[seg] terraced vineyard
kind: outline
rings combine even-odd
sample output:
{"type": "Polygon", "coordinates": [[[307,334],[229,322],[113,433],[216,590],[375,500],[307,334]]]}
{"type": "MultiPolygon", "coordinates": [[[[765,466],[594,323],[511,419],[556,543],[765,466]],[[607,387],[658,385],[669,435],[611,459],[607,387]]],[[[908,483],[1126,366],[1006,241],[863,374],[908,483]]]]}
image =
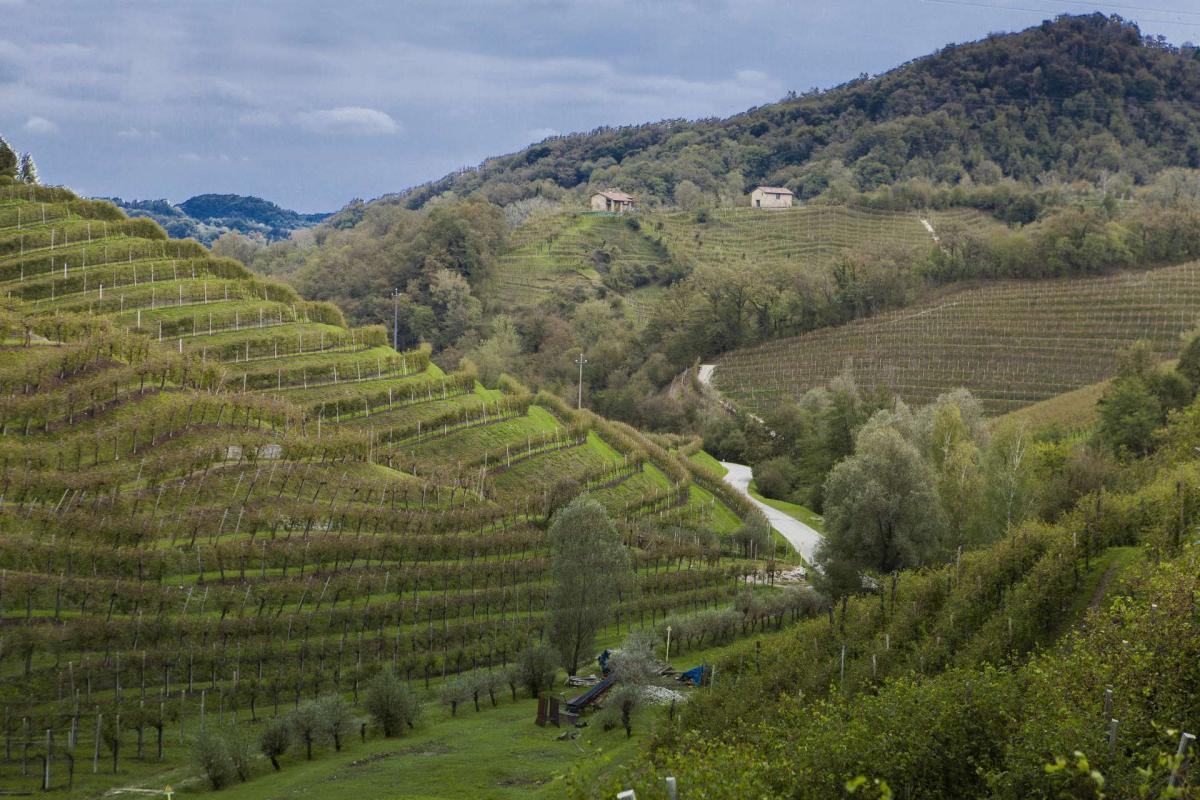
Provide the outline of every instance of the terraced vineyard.
{"type": "Polygon", "coordinates": [[[1112,377],[1118,351],[1138,340],[1147,340],[1162,359],[1177,353],[1180,335],[1200,325],[1200,263],[1187,264],[1097,278],[1031,282],[1008,282],[960,291],[907,309],[723,355],[713,376],[718,388],[746,408],[762,411],[778,400],[827,383],[847,366],[862,387],[885,386],[912,404],[926,403],[944,391],[965,385],[993,412],[1002,413],[1112,377]]]}
{"type": "Polygon", "coordinates": [[[204,719],[251,720],[303,699],[335,691],[358,698],[360,684],[381,670],[392,669],[418,687],[456,672],[505,664],[541,634],[548,590],[545,518],[569,497],[588,489],[618,522],[637,567],[639,590],[624,596],[615,614],[619,630],[655,623],[668,613],[724,605],[762,562],[739,558],[725,534],[754,513],[742,500],[632,429],[579,411],[506,378],[486,389],[469,373],[443,373],[424,350],[395,353],[382,327],[348,329],[336,307],[304,301],[284,286],[254,278],[237,263],[213,258],[194,242],[169,242],[158,228],[54,188],[0,187],[0,387],[0,704],[6,757],[0,763],[0,786],[30,791],[40,786],[40,757],[50,752],[54,788],[64,788],[72,762],[77,791],[91,792],[163,770],[160,761],[179,762],[204,719]]]}
{"type": "MultiPolygon", "coordinates": [[[[550,292],[575,288],[589,290],[599,284],[603,273],[622,270],[653,271],[663,266],[670,259],[664,248],[629,225],[624,217],[574,213],[536,215],[517,227],[510,236],[508,253],[502,258],[490,299],[503,306],[516,307],[535,304],[550,292]]],[[[636,318],[640,304],[637,290],[624,293],[636,318]]]]}

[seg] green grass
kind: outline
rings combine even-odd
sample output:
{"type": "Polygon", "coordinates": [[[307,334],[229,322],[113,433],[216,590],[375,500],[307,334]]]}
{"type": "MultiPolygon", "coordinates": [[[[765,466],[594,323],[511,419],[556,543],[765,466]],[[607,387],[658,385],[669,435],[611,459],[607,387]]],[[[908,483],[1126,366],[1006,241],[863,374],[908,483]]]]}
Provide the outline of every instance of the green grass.
{"type": "Polygon", "coordinates": [[[691,462],[700,466],[705,467],[722,477],[727,474],[728,470],[714,457],[703,450],[699,450],[688,458],[691,462]]]}
{"type": "Polygon", "coordinates": [[[824,533],[824,520],[822,516],[802,505],[765,497],[758,492],[752,480],[748,490],[752,497],[805,523],[820,533],[824,533]]]}

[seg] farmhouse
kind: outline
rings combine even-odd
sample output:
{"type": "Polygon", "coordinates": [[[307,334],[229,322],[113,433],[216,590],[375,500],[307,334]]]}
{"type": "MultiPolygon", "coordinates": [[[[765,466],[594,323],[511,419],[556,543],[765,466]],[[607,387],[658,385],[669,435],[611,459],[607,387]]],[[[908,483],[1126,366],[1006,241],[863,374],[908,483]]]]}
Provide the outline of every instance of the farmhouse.
{"type": "Polygon", "coordinates": [[[596,211],[604,211],[620,213],[634,210],[634,197],[615,189],[610,188],[596,193],[591,198],[591,210],[596,211]]]}
{"type": "Polygon", "coordinates": [[[785,188],[760,186],[754,189],[751,194],[751,206],[755,208],[790,208],[793,204],[793,192],[785,188]]]}

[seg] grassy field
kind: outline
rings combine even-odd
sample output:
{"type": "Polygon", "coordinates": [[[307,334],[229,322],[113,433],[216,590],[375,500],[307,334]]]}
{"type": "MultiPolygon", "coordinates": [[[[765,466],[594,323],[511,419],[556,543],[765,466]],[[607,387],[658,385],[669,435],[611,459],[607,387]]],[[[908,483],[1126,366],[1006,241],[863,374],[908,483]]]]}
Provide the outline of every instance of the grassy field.
{"type": "MultiPolygon", "coordinates": [[[[925,403],[958,386],[970,389],[992,414],[1002,414],[1100,382],[1114,375],[1118,350],[1145,339],[1161,359],[1175,355],[1180,335],[1196,327],[1200,314],[1200,264],[1190,263],[1103,277],[1031,282],[1006,282],[957,291],[909,308],[720,356],[713,381],[724,394],[749,409],[763,411],[782,398],[795,398],[810,388],[824,385],[847,368],[862,387],[886,387],[912,405],[925,403]]],[[[1072,399],[1061,401],[1068,418],[1072,399]]]]}

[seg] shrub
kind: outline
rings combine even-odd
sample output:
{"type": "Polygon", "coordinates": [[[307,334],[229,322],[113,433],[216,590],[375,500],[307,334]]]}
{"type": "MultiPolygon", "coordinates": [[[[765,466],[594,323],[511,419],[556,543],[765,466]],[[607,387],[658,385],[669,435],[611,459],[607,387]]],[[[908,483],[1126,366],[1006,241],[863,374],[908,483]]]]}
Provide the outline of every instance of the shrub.
{"type": "Polygon", "coordinates": [[[385,736],[401,735],[405,725],[412,729],[420,716],[421,705],[419,700],[397,676],[389,672],[378,674],[368,685],[365,698],[365,708],[382,728],[385,736]]]}

